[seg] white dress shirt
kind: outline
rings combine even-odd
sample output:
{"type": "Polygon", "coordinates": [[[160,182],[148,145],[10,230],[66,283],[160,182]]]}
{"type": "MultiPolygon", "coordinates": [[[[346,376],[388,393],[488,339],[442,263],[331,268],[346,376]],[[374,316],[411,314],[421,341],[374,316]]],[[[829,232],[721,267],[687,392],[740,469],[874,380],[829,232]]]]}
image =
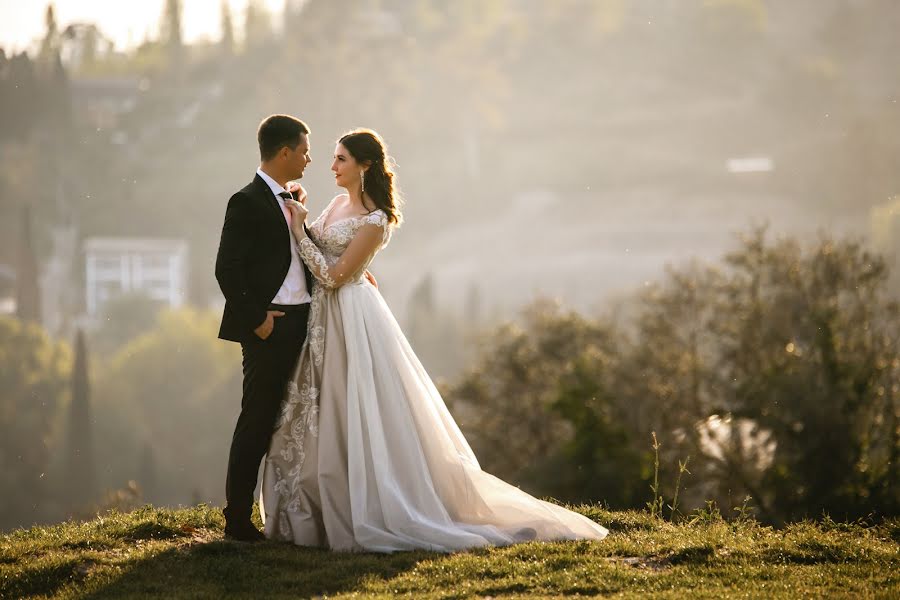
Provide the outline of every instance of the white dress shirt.
{"type": "Polygon", "coordinates": [[[275,297],[270,301],[275,304],[286,305],[293,305],[311,302],[311,298],[307,285],[301,261],[297,251],[297,242],[288,223],[288,214],[283,199],[277,194],[288,191],[258,167],[257,173],[269,186],[285,217],[285,222],[289,232],[291,242],[290,246],[291,258],[291,263],[284,281],[275,297]]]}

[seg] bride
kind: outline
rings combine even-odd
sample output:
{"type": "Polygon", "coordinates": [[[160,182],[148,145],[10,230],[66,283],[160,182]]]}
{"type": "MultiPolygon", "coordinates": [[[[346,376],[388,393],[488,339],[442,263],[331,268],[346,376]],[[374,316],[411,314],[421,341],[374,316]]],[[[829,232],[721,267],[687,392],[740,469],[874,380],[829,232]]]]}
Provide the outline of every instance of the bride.
{"type": "Polygon", "coordinates": [[[260,503],[267,538],[345,551],[360,550],[382,552],[419,549],[447,552],[488,545],[503,545],[532,540],[604,539],[607,530],[583,516],[535,498],[481,470],[478,461],[377,289],[363,276],[374,255],[387,244],[401,219],[393,178],[382,139],[372,130],[358,129],[343,136],[336,145],[332,169],[337,184],[348,192],[336,197],[306,229],[307,208],[298,202],[288,201],[299,254],[316,279],[305,343],[267,453],[260,503]]]}

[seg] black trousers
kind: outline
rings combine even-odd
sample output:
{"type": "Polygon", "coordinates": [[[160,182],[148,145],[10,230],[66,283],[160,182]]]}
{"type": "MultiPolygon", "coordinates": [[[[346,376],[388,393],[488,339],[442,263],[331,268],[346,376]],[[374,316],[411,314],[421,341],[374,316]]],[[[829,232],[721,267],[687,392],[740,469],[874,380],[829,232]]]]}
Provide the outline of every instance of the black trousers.
{"type": "Polygon", "coordinates": [[[243,391],[240,414],[234,432],[229,456],[226,483],[226,505],[224,512],[227,521],[235,524],[249,520],[252,510],[260,463],[267,451],[286,392],[286,386],[296,367],[302,345],[306,337],[309,304],[304,304],[280,317],[275,317],[273,333],[264,340],[255,338],[242,344],[243,364],[243,391]]]}

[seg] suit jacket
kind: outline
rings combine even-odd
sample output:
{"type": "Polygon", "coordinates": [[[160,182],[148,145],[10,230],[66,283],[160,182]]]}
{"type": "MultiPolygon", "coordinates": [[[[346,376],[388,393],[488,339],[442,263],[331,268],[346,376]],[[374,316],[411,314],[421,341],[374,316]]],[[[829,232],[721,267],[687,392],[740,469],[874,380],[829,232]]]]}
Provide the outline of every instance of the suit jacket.
{"type": "MultiPolygon", "coordinates": [[[[267,308],[283,283],[291,262],[291,237],[281,209],[270,188],[260,176],[256,175],[252,182],[231,197],[227,207],[216,260],[215,275],[226,301],[218,338],[242,343],[255,337],[254,329],[265,321],[267,308]]],[[[308,289],[311,294],[313,280],[307,268],[301,262],[308,289]]]]}

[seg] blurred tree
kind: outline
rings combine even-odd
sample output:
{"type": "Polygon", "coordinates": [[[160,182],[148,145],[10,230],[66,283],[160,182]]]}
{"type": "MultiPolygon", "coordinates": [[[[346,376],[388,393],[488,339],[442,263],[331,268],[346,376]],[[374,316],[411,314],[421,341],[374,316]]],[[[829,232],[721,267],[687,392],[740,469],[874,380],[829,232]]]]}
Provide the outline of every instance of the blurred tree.
{"type": "MultiPolygon", "coordinates": [[[[189,503],[194,489],[200,489],[208,499],[221,499],[223,492],[222,476],[231,434],[240,404],[240,348],[215,338],[220,315],[185,309],[160,313],[156,327],[129,342],[107,361],[97,380],[97,439],[103,441],[97,452],[99,471],[103,474],[105,487],[111,488],[154,471],[153,500],[161,504],[189,503]],[[149,466],[151,453],[154,470],[149,466]]],[[[137,481],[146,490],[148,483],[137,481]]]]}
{"type": "Polygon", "coordinates": [[[691,265],[670,271],[667,278],[636,299],[633,317],[619,328],[538,304],[523,315],[524,325],[507,324],[495,331],[477,363],[446,394],[486,469],[531,489],[572,501],[604,499],[614,506],[638,506],[649,474],[648,441],[653,430],[660,437],[664,495],[671,499],[679,461],[691,457],[692,476],[682,481],[682,498],[690,508],[711,499],[726,510],[739,505],[748,494],[762,519],[778,523],[827,513],[841,519],[900,513],[900,309],[889,293],[885,262],[856,242],[825,238],[807,250],[790,238],[769,243],[764,228],[750,232],[720,266],[691,265]]]}
{"type": "Polygon", "coordinates": [[[897,426],[900,422],[900,323],[897,304],[887,293],[887,271],[884,261],[859,243],[825,238],[807,252],[791,239],[767,244],[762,231],[748,237],[743,248],[727,258],[733,274],[725,291],[733,314],[746,316],[740,320],[720,320],[717,328],[724,338],[723,356],[728,360],[723,366],[733,384],[736,414],[752,418],[773,432],[777,446],[774,465],[763,479],[774,495],[772,511],[778,519],[791,520],[827,512],[841,518],[857,518],[871,513],[896,515],[900,509],[897,456],[900,450],[897,426]]]}
{"type": "MultiPolygon", "coordinates": [[[[52,212],[51,204],[42,202],[47,200],[45,187],[39,183],[46,174],[53,178],[52,148],[48,142],[47,133],[57,122],[51,110],[58,107],[54,94],[68,99],[64,86],[57,87],[54,82],[54,63],[35,64],[24,52],[8,58],[0,56],[0,105],[4,106],[0,114],[0,148],[3,158],[0,162],[0,261],[24,271],[24,282],[28,282],[29,254],[33,254],[35,262],[43,246],[44,232],[40,225],[45,214],[52,212]],[[26,252],[26,235],[31,237],[31,252],[26,252]],[[23,228],[23,218],[30,220],[29,227],[23,228]],[[23,214],[26,210],[31,211],[30,217],[23,214]]],[[[39,310],[33,303],[28,309],[39,310]]],[[[65,142],[57,138],[54,143],[65,142]]]]}
{"type": "Polygon", "coordinates": [[[54,501],[47,477],[53,446],[51,442],[54,415],[65,397],[71,366],[71,351],[65,344],[52,341],[39,326],[0,316],[0,432],[0,491],[0,530],[29,525],[53,517],[59,517],[53,511],[54,501]]]}
{"type": "Polygon", "coordinates": [[[668,431],[691,426],[698,417],[725,409],[715,378],[718,339],[710,329],[711,321],[717,317],[716,292],[720,278],[716,271],[695,262],[681,269],[669,269],[665,280],[649,287],[638,299],[638,312],[635,318],[636,334],[629,368],[634,369],[633,383],[638,386],[627,413],[633,424],[642,424],[648,435],[651,430],[668,431]],[[661,404],[666,410],[659,410],[661,404]]]}
{"type": "Polygon", "coordinates": [[[55,17],[54,6],[51,2],[47,7],[45,14],[45,22],[46,30],[43,38],[38,56],[40,60],[46,61],[50,61],[58,54],[59,48],[59,33],[55,17]]]}
{"type": "Polygon", "coordinates": [[[262,0],[248,0],[245,12],[244,28],[244,43],[246,48],[256,48],[267,43],[271,40],[272,32],[271,16],[262,0]]]}
{"type": "Polygon", "coordinates": [[[78,65],[79,69],[89,69],[93,67],[98,57],[102,36],[98,28],[94,24],[90,24],[83,26],[69,26],[66,31],[67,36],[78,41],[79,56],[78,65]]]}
{"type": "Polygon", "coordinates": [[[601,501],[613,508],[627,508],[641,506],[647,497],[647,491],[651,476],[650,464],[652,459],[649,448],[642,448],[636,431],[630,427],[623,413],[624,409],[616,395],[614,370],[621,368],[615,346],[617,340],[609,339],[606,348],[591,346],[584,348],[573,358],[570,369],[559,381],[556,400],[551,409],[572,425],[573,435],[544,466],[545,493],[569,502],[601,501]]]}
{"type": "Polygon", "coordinates": [[[843,518],[856,518],[870,513],[895,514],[900,507],[896,464],[891,462],[897,450],[898,397],[890,391],[897,385],[899,357],[897,307],[887,294],[887,273],[883,261],[856,242],[827,239],[806,251],[794,240],[767,241],[764,229],[746,235],[740,248],[726,257],[724,268],[697,278],[672,278],[663,297],[650,298],[639,323],[637,353],[632,359],[642,370],[632,401],[649,405],[666,398],[665,421],[653,423],[676,442],[667,457],[668,467],[674,468],[676,453],[690,453],[698,458],[694,472],[721,506],[736,506],[750,493],[765,519],[778,522],[827,513],[843,518]],[[711,415],[740,419],[726,428],[732,453],[710,445],[710,430],[698,424],[711,415]],[[677,329],[653,327],[663,317],[691,335],[672,335],[677,329]]]}
{"type": "Polygon", "coordinates": [[[642,490],[641,456],[628,446],[625,422],[606,390],[606,378],[615,370],[616,336],[610,325],[589,320],[573,312],[564,312],[553,302],[541,301],[523,311],[521,324],[506,324],[491,332],[475,365],[446,392],[447,401],[465,430],[484,469],[534,492],[572,501],[603,500],[615,506],[633,506],[642,490]]]}
{"type": "MultiPolygon", "coordinates": [[[[183,54],[184,50],[182,38],[182,5],[181,0],[166,0],[160,29],[161,31],[161,40],[166,48],[171,60],[180,60],[183,54]]],[[[173,67],[180,66],[173,63],[173,67]]]]}
{"type": "Polygon", "coordinates": [[[41,322],[41,302],[38,267],[33,238],[30,205],[25,205],[22,210],[22,225],[20,231],[20,244],[18,262],[16,273],[16,315],[20,320],[28,322],[41,322]]]}
{"type": "Polygon", "coordinates": [[[159,315],[163,307],[160,302],[151,298],[147,294],[140,292],[129,292],[121,295],[108,301],[103,307],[103,313],[99,326],[92,335],[92,341],[97,352],[103,356],[108,356],[118,351],[125,345],[141,335],[154,329],[157,325],[159,315]]]}
{"type": "Polygon", "coordinates": [[[897,470],[890,458],[897,453],[897,398],[888,391],[896,384],[894,362],[898,359],[896,305],[888,299],[884,262],[855,242],[824,239],[808,251],[791,239],[769,244],[764,229],[751,232],[719,268],[692,267],[672,272],[668,280],[642,297],[633,350],[624,361],[618,392],[629,408],[630,430],[658,431],[663,442],[663,465],[674,473],[678,459],[690,454],[695,460],[685,500],[714,499],[722,507],[738,506],[749,493],[762,517],[775,523],[828,512],[839,518],[855,518],[869,513],[892,514],[898,510],[897,470]]]}
{"type": "Polygon", "coordinates": [[[33,62],[25,52],[13,55],[7,62],[2,72],[4,83],[3,109],[0,113],[8,118],[3,121],[4,127],[0,128],[0,139],[9,139],[21,141],[40,115],[36,109],[35,98],[39,97],[38,83],[33,62]]]}
{"type": "Polygon", "coordinates": [[[93,420],[91,414],[91,407],[87,348],[83,332],[78,329],[75,342],[75,356],[71,384],[71,399],[68,411],[67,449],[66,453],[67,461],[65,473],[66,479],[63,490],[71,509],[76,510],[94,502],[97,498],[96,480],[94,464],[93,431],[93,420]]]}
{"type": "Polygon", "coordinates": [[[228,0],[222,0],[221,5],[221,23],[222,35],[220,44],[225,54],[230,56],[234,51],[234,29],[230,6],[228,0]]]}

